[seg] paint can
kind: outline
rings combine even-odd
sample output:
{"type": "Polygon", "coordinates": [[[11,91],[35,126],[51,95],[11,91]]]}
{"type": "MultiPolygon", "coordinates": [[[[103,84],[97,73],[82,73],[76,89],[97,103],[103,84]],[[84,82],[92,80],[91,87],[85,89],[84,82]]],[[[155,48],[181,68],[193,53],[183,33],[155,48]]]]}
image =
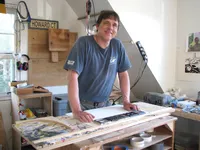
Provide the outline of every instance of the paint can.
{"type": "Polygon", "coordinates": [[[151,142],[152,140],[152,135],[147,133],[141,133],[140,136],[143,140],[144,139],[145,142],[151,142]]]}
{"type": "Polygon", "coordinates": [[[143,147],[144,145],[144,139],[140,137],[132,137],[130,140],[130,144],[135,147],[143,147]]]}

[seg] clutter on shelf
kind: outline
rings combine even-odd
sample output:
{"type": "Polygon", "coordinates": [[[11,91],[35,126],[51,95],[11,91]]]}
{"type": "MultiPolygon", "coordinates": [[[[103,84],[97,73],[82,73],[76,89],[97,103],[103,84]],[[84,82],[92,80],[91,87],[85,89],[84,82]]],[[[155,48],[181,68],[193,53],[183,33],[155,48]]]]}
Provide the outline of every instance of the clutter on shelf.
{"type": "Polygon", "coordinates": [[[32,84],[28,84],[27,81],[13,81],[8,84],[14,89],[12,91],[19,95],[25,94],[40,93],[48,93],[49,91],[49,90],[41,86],[35,86],[32,84]]]}

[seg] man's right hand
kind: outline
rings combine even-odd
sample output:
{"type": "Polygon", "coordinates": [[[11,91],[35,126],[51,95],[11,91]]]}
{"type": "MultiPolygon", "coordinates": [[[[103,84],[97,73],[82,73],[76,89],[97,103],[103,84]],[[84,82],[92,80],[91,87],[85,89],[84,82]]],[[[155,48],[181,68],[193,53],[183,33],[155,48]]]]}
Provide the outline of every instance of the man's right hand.
{"type": "Polygon", "coordinates": [[[78,119],[79,121],[84,122],[92,122],[94,119],[96,117],[91,114],[83,111],[79,111],[74,113],[73,112],[74,117],[78,119]]]}

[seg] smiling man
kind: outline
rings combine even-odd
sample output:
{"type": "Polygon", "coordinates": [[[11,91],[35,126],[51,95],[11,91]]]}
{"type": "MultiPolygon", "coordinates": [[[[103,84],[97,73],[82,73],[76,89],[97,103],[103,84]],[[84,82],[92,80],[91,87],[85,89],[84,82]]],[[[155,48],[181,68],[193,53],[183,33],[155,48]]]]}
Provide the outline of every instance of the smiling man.
{"type": "Polygon", "coordinates": [[[71,50],[71,51],[64,66],[64,69],[68,70],[68,93],[70,105],[73,115],[78,119],[83,122],[91,122],[95,119],[93,115],[84,111],[85,110],[103,107],[110,106],[109,97],[112,91],[113,85],[117,74],[118,74],[120,83],[120,88],[122,93],[124,109],[129,110],[138,110],[137,106],[130,103],[130,85],[129,76],[127,70],[132,66],[125,51],[123,44],[117,39],[115,37],[117,34],[119,27],[120,19],[117,13],[113,11],[109,10],[107,11],[102,11],[99,16],[96,25],[97,31],[96,35],[80,37],[76,42],[71,50]]]}

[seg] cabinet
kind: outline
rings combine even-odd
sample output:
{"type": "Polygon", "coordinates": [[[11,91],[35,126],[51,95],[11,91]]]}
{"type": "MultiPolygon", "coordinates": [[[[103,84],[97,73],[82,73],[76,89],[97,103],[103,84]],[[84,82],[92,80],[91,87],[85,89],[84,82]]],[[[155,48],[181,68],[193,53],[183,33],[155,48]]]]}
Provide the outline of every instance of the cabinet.
{"type": "MultiPolygon", "coordinates": [[[[17,95],[16,93],[12,93],[12,122],[13,124],[17,122],[15,121],[20,121],[19,110],[20,112],[20,104],[21,104],[25,105],[22,107],[27,108],[40,108],[44,109],[47,113],[48,116],[52,116],[53,115],[52,106],[52,93],[35,93],[29,94],[17,95]]],[[[16,133],[17,132],[13,130],[13,149],[16,150],[20,150],[23,145],[21,144],[21,140],[20,135],[16,133]]]]}
{"type": "Polygon", "coordinates": [[[163,142],[164,144],[164,150],[174,150],[174,138],[175,122],[177,119],[176,117],[168,116],[156,119],[136,125],[120,130],[114,132],[86,140],[63,147],[55,149],[57,150],[71,150],[69,149],[78,150],[110,150],[112,146],[119,145],[123,145],[127,146],[129,150],[143,150],[141,149],[147,150],[153,145],[158,144],[156,143],[163,142]],[[131,146],[130,143],[130,138],[139,133],[149,130],[150,129],[154,129],[154,131],[150,134],[154,135],[151,142],[145,142],[144,146],[140,148],[131,146]]]}

